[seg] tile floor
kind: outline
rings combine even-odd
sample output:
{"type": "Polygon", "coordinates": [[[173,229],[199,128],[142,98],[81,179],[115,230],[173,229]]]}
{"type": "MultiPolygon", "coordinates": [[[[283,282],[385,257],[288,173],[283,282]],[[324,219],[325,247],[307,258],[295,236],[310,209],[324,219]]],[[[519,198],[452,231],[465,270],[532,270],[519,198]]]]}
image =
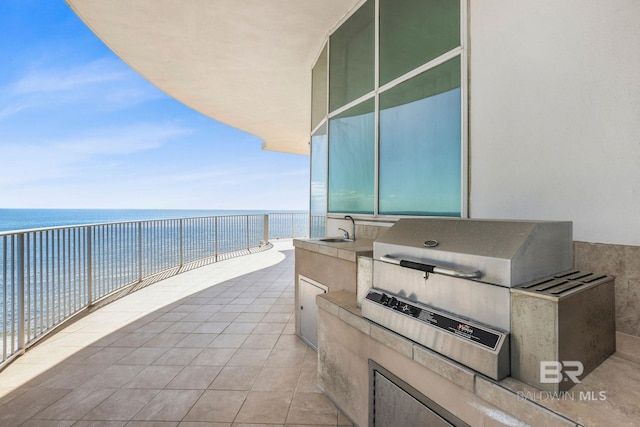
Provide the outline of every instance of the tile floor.
{"type": "Polygon", "coordinates": [[[65,426],[161,426],[166,427],[177,426],[342,426],[351,424],[316,386],[317,354],[294,335],[293,296],[294,273],[293,248],[290,241],[276,243],[273,250],[224,261],[187,272],[159,282],[97,310],[67,327],[33,348],[0,373],[0,426],[65,426]]]}

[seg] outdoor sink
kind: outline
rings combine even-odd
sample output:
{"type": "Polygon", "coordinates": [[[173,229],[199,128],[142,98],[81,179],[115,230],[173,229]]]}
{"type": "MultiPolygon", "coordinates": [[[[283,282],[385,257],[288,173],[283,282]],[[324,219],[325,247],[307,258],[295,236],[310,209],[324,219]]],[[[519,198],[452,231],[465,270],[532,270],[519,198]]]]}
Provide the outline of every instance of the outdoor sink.
{"type": "Polygon", "coordinates": [[[354,240],[345,238],[324,238],[322,239],[318,239],[323,242],[334,243],[341,243],[354,242],[354,240]]]}

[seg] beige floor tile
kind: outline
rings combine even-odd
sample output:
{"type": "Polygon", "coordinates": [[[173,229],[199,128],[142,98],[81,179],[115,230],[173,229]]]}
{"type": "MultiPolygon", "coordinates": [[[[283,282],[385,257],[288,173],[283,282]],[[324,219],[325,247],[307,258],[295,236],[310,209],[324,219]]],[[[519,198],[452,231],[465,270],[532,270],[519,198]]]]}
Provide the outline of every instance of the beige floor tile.
{"type": "Polygon", "coordinates": [[[170,312],[172,313],[167,313],[163,314],[155,320],[161,321],[165,321],[176,322],[183,320],[184,318],[185,320],[188,315],[187,313],[176,313],[170,312]]]}
{"type": "Polygon", "coordinates": [[[246,313],[266,313],[270,310],[271,306],[270,304],[258,304],[254,303],[248,307],[243,311],[246,313]]]}
{"type": "Polygon", "coordinates": [[[252,304],[255,300],[255,298],[254,298],[239,296],[232,301],[231,304],[239,304],[248,305],[252,304]]]}
{"type": "Polygon", "coordinates": [[[298,336],[294,335],[281,335],[278,340],[275,347],[276,349],[293,350],[299,350],[305,352],[311,348],[301,340],[298,336]]]}
{"type": "Polygon", "coordinates": [[[192,304],[180,304],[171,311],[173,312],[177,312],[190,313],[196,311],[199,307],[198,305],[192,304]]]}
{"type": "Polygon", "coordinates": [[[141,327],[134,332],[141,333],[159,333],[164,331],[171,326],[173,326],[173,322],[163,321],[152,321],[141,327]]]}
{"type": "Polygon", "coordinates": [[[38,388],[36,389],[28,390],[21,394],[18,399],[14,399],[0,406],[0,425],[17,425],[33,416],[51,405],[69,393],[70,389],[54,389],[38,388]]]}
{"type": "Polygon", "coordinates": [[[187,366],[164,388],[171,389],[182,389],[186,390],[193,389],[207,389],[209,386],[218,375],[222,368],[218,366],[187,366]]]}
{"type": "Polygon", "coordinates": [[[230,322],[209,321],[211,322],[204,322],[197,328],[192,333],[205,333],[209,334],[213,333],[218,334],[223,332],[230,324],[230,322]]]}
{"type": "Polygon", "coordinates": [[[211,322],[232,322],[242,313],[232,312],[234,313],[224,312],[217,312],[210,317],[208,321],[211,322]]]}
{"type": "Polygon", "coordinates": [[[194,366],[198,365],[211,366],[225,366],[232,357],[236,351],[235,349],[217,348],[204,348],[200,353],[190,364],[194,366]]]}
{"type": "Polygon", "coordinates": [[[251,390],[256,379],[260,373],[262,368],[249,366],[237,367],[228,366],[222,369],[215,379],[208,388],[220,390],[251,390]]]}
{"type": "Polygon", "coordinates": [[[115,391],[112,389],[78,389],[69,393],[49,407],[35,415],[34,419],[56,419],[67,420],[72,419],[79,420],[99,404],[110,396],[115,391]]]}
{"type": "Polygon", "coordinates": [[[230,313],[239,313],[244,312],[244,310],[250,305],[244,304],[227,304],[229,305],[224,305],[220,310],[219,312],[221,313],[225,312],[230,313]]]}
{"type": "Polygon", "coordinates": [[[34,419],[28,421],[21,425],[21,427],[70,427],[75,424],[75,420],[70,421],[68,420],[32,420],[34,419]]]}
{"type": "Polygon", "coordinates": [[[195,333],[188,335],[175,345],[175,347],[180,348],[186,347],[197,348],[203,348],[208,346],[219,334],[195,333]]]}
{"type": "Polygon", "coordinates": [[[146,366],[151,364],[169,349],[165,348],[141,347],[133,350],[129,354],[118,361],[117,364],[132,365],[142,365],[146,366]]]}
{"type": "Polygon", "coordinates": [[[201,323],[208,320],[212,317],[213,313],[211,312],[202,311],[202,309],[198,310],[198,311],[185,315],[183,319],[181,319],[181,322],[197,323],[201,323]]]}
{"type": "Polygon", "coordinates": [[[233,356],[227,363],[227,366],[263,366],[270,354],[272,350],[264,349],[238,349],[233,356]]]}
{"type": "Polygon", "coordinates": [[[237,415],[247,396],[248,392],[242,391],[230,391],[206,390],[203,394],[184,418],[184,421],[200,421],[223,422],[233,422],[237,415]]]}
{"type": "Polygon", "coordinates": [[[79,364],[93,364],[97,365],[102,364],[106,365],[115,363],[119,360],[131,353],[134,349],[130,347],[105,347],[97,352],[83,359],[79,364]]]}
{"type": "Polygon", "coordinates": [[[261,321],[264,316],[264,313],[248,313],[244,312],[246,313],[240,313],[237,318],[236,316],[235,322],[246,322],[257,323],[261,321]]]}
{"type": "Polygon", "coordinates": [[[132,332],[115,341],[112,345],[114,346],[121,347],[139,347],[141,346],[151,339],[159,335],[155,333],[138,333],[132,332]]]}
{"type": "Polygon", "coordinates": [[[288,305],[277,304],[273,305],[269,312],[270,313],[291,314],[293,313],[293,304],[289,305],[288,305]]]}
{"type": "Polygon", "coordinates": [[[73,427],[124,427],[128,423],[125,421],[103,421],[99,420],[97,421],[87,420],[88,421],[81,420],[74,424],[73,423],[73,427]]]}
{"type": "Polygon", "coordinates": [[[190,333],[200,326],[202,322],[188,321],[180,321],[182,322],[177,322],[168,327],[165,332],[170,333],[190,333]]]}
{"type": "Polygon", "coordinates": [[[300,371],[300,367],[264,367],[255,382],[252,388],[253,391],[294,391],[298,382],[300,371]]]}
{"type": "Polygon", "coordinates": [[[150,389],[160,389],[165,387],[183,368],[179,366],[147,366],[137,375],[130,381],[123,386],[123,388],[150,389]]]}
{"type": "Polygon", "coordinates": [[[292,399],[292,393],[288,392],[250,392],[238,414],[235,421],[237,423],[243,423],[284,424],[292,399]]]}
{"type": "Polygon", "coordinates": [[[170,348],[174,346],[188,335],[185,333],[160,333],[147,341],[141,346],[146,347],[158,347],[156,348],[166,347],[170,348]]]}
{"type": "Polygon", "coordinates": [[[127,423],[125,427],[176,427],[179,423],[175,421],[148,421],[145,420],[141,421],[131,421],[127,423]]]}
{"type": "Polygon", "coordinates": [[[303,362],[305,354],[303,349],[293,350],[274,348],[265,363],[265,366],[278,367],[301,366],[303,362]]]}
{"type": "Polygon", "coordinates": [[[231,302],[235,297],[236,296],[232,297],[218,296],[213,298],[212,303],[212,304],[216,304],[220,306],[220,308],[231,303],[231,302]]]}
{"type": "Polygon", "coordinates": [[[155,365],[166,365],[185,366],[190,364],[203,350],[199,348],[172,348],[168,350],[161,356],[152,363],[155,365]]]}
{"type": "Polygon", "coordinates": [[[224,306],[216,302],[214,297],[208,301],[210,302],[209,304],[205,304],[200,306],[200,307],[197,311],[197,313],[216,313],[224,306]]]}
{"type": "Polygon", "coordinates": [[[251,322],[235,322],[235,321],[229,325],[224,331],[224,333],[237,333],[250,334],[257,325],[257,323],[251,322]]]}
{"type": "Polygon", "coordinates": [[[160,390],[154,389],[122,389],[116,391],[109,397],[99,405],[85,415],[83,419],[88,420],[104,421],[109,420],[120,420],[127,421],[133,418],[137,412],[141,410],[145,405],[149,403],[160,390]]]}
{"type": "MultiPolygon", "coordinates": [[[[233,422],[232,427],[285,427],[285,425],[283,424],[268,424],[248,423],[234,423],[233,422]]],[[[306,427],[315,427],[313,426],[303,426],[306,427]]],[[[321,427],[325,427],[327,426],[323,426],[321,427]]]]}
{"type": "Polygon", "coordinates": [[[184,422],[179,423],[177,427],[230,427],[233,425],[230,423],[208,422],[207,422],[182,421],[184,422]]]}
{"type": "Polygon", "coordinates": [[[204,391],[198,390],[162,390],[141,410],[133,417],[137,420],[166,421],[181,421],[204,391]]]}
{"type": "Polygon", "coordinates": [[[280,335],[285,327],[286,323],[279,323],[273,322],[271,323],[259,323],[253,331],[252,334],[265,334],[280,335]]]}
{"type": "Polygon", "coordinates": [[[336,425],[337,421],[338,411],[331,401],[323,394],[319,393],[295,393],[287,418],[287,424],[323,424],[336,425]]]}
{"type": "Polygon", "coordinates": [[[113,365],[108,367],[103,371],[82,385],[82,388],[120,388],[141,372],[145,367],[141,365],[113,365]]]}
{"type": "Polygon", "coordinates": [[[224,333],[217,336],[207,347],[214,348],[231,348],[236,349],[240,347],[248,337],[250,335],[246,334],[224,333]]]}
{"type": "Polygon", "coordinates": [[[262,322],[267,323],[275,322],[280,323],[286,323],[289,319],[291,316],[291,314],[279,313],[268,313],[270,312],[266,313],[262,320],[262,322]]]}
{"type": "Polygon", "coordinates": [[[46,388],[54,388],[73,389],[81,386],[107,368],[107,365],[60,365],[60,368],[55,370],[56,374],[46,381],[41,384],[41,387],[46,388]]]}
{"type": "Polygon", "coordinates": [[[294,304],[294,298],[293,296],[287,297],[283,296],[277,299],[276,304],[280,304],[284,305],[293,306],[294,304]]]}
{"type": "Polygon", "coordinates": [[[241,348],[266,349],[272,349],[275,345],[278,339],[278,335],[270,335],[252,334],[242,344],[241,348]]]}

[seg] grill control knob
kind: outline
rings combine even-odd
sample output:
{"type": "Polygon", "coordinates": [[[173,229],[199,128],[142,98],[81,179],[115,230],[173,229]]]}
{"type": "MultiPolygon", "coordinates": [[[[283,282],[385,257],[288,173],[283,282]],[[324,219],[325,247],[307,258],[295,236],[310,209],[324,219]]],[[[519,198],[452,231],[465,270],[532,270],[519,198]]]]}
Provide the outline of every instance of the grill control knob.
{"type": "Polygon", "coordinates": [[[380,297],[380,303],[385,306],[386,306],[390,305],[388,304],[390,299],[387,295],[383,293],[380,297]]]}

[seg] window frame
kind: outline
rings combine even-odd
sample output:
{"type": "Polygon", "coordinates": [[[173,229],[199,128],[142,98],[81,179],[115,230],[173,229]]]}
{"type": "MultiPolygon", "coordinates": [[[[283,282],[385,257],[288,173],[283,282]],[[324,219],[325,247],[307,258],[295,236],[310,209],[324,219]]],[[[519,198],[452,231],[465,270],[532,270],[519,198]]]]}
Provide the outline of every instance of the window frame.
{"type": "MultiPolygon", "coordinates": [[[[458,0],[460,4],[460,46],[455,48],[380,86],[380,15],[379,0],[370,0],[375,2],[374,9],[374,90],[334,110],[329,112],[330,105],[329,96],[330,92],[329,67],[331,53],[330,36],[343,24],[367,1],[363,0],[329,32],[318,54],[318,59],[326,47],[327,63],[327,115],[312,130],[310,134],[315,134],[323,125],[327,125],[328,146],[332,143],[328,125],[330,119],[369,99],[374,98],[374,209],[373,214],[356,214],[349,212],[329,212],[329,173],[327,173],[327,205],[325,211],[328,218],[341,218],[346,215],[350,215],[367,220],[392,220],[415,217],[422,218],[438,218],[438,216],[426,215],[395,215],[379,214],[379,191],[380,137],[379,133],[380,107],[379,98],[380,94],[418,75],[458,56],[460,61],[461,124],[461,147],[460,177],[461,181],[460,208],[460,218],[469,218],[469,116],[468,107],[469,103],[468,38],[468,5],[466,0],[458,0]]],[[[329,159],[327,155],[327,171],[329,167],[329,159]]]]}

